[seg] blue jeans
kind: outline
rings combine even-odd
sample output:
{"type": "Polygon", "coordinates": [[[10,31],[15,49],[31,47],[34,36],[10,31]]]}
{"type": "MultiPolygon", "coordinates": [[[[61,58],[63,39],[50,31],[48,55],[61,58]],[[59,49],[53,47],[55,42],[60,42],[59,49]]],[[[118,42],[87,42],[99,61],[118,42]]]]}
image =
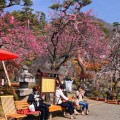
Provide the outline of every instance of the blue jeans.
{"type": "Polygon", "coordinates": [[[88,109],[88,103],[83,101],[81,101],[80,100],[79,105],[82,105],[82,110],[86,109],[87,111],[88,109]]]}

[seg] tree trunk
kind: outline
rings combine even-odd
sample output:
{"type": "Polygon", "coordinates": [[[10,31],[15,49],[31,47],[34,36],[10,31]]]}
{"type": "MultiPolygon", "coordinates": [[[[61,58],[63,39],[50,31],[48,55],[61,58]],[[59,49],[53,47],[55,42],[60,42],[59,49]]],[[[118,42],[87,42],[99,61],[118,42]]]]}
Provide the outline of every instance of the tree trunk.
{"type": "Polygon", "coordinates": [[[82,59],[81,56],[80,51],[78,51],[77,55],[78,63],[81,68],[81,74],[83,74],[84,76],[86,69],[85,64],[84,64],[82,59]]]}

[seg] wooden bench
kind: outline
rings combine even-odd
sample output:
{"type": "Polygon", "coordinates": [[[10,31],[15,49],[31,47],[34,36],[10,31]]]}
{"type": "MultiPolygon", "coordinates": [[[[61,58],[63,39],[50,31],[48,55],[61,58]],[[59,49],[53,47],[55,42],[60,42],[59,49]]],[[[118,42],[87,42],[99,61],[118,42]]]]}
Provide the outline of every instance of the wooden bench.
{"type": "MultiPolygon", "coordinates": [[[[28,109],[29,105],[27,102],[28,101],[15,101],[15,105],[18,113],[20,114],[31,115],[39,115],[40,111],[37,111],[33,112],[29,111],[29,107],[28,109]]],[[[52,113],[56,111],[62,111],[64,115],[64,110],[66,109],[58,105],[52,105],[49,107],[50,117],[49,119],[53,118],[52,117],[52,113]]]]}
{"type": "Polygon", "coordinates": [[[27,117],[25,114],[18,114],[15,107],[13,96],[9,95],[10,96],[0,96],[1,100],[1,103],[4,114],[4,116],[6,120],[11,119],[19,119],[19,120],[24,118],[27,117]]]}
{"type": "MultiPolygon", "coordinates": [[[[41,111],[30,112],[28,106],[29,108],[29,103],[28,105],[27,101],[15,101],[16,108],[19,114],[19,112],[22,114],[28,115],[33,114],[39,114],[40,112],[41,111]]],[[[65,115],[65,109],[67,109],[58,105],[52,105],[49,107],[50,117],[49,119],[53,118],[52,117],[52,113],[56,111],[61,111],[63,116],[65,115]]],[[[80,105],[76,105],[75,108],[79,110],[80,110],[82,106],[80,105]]],[[[73,100],[72,96],[68,96],[69,100],[73,101],[73,100]]]]}
{"type": "Polygon", "coordinates": [[[30,115],[33,114],[39,114],[40,112],[41,111],[37,111],[33,112],[29,111],[29,107],[28,109],[29,105],[27,102],[28,101],[15,101],[15,105],[17,110],[17,113],[22,114],[30,115]]]}

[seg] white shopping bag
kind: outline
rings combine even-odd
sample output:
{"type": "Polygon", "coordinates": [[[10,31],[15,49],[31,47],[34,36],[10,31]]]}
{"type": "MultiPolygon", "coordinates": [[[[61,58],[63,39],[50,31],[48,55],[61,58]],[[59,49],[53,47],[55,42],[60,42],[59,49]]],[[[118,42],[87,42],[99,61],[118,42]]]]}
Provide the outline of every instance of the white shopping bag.
{"type": "Polygon", "coordinates": [[[35,110],[35,108],[33,104],[29,105],[29,110],[32,112],[36,111],[35,110]]]}

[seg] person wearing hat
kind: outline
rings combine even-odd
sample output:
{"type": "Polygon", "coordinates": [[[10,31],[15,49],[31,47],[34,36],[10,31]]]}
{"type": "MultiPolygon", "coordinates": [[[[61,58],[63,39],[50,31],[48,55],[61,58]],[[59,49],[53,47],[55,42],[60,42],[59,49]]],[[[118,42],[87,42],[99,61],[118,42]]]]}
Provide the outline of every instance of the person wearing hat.
{"type": "Polygon", "coordinates": [[[38,87],[33,87],[33,93],[29,95],[28,100],[27,100],[29,104],[30,104],[34,105],[35,111],[40,111],[39,120],[48,120],[49,114],[49,108],[47,107],[51,106],[44,103],[43,104],[43,100],[39,93],[38,87]]]}

